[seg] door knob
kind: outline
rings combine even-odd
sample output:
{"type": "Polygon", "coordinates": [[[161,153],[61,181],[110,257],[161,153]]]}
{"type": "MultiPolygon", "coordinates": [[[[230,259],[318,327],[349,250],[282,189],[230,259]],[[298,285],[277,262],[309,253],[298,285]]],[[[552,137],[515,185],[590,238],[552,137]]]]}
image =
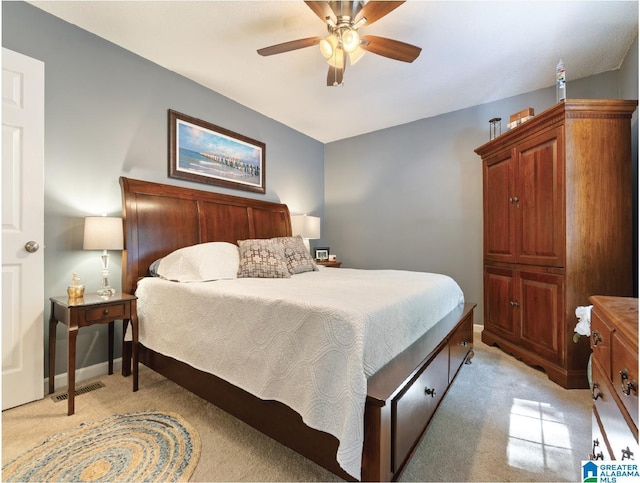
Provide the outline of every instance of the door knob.
{"type": "Polygon", "coordinates": [[[34,241],[30,241],[25,244],[25,250],[30,253],[34,253],[38,251],[39,249],[40,248],[38,243],[34,241]]]}

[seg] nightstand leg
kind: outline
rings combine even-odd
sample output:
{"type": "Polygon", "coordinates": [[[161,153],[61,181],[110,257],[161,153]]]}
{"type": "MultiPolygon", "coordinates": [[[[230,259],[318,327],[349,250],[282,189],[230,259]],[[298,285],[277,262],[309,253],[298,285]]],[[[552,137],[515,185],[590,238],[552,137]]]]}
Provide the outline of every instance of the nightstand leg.
{"type": "Polygon", "coordinates": [[[108,344],[108,374],[111,375],[113,374],[113,368],[114,346],[114,321],[108,323],[108,339],[109,337],[108,344]]]}
{"type": "Polygon", "coordinates": [[[122,345],[122,376],[128,377],[131,373],[131,343],[125,340],[127,330],[129,323],[129,319],[125,319],[127,320],[123,320],[122,345]]]}
{"type": "Polygon", "coordinates": [[[135,299],[132,303],[132,313],[131,317],[132,333],[132,348],[133,370],[133,392],[138,391],[138,349],[139,325],[137,316],[136,305],[135,299]]]}
{"type": "Polygon", "coordinates": [[[54,392],[55,382],[55,356],[56,334],[57,321],[54,316],[54,305],[55,304],[51,303],[51,313],[49,321],[49,394],[52,394],[54,392]]]}
{"type": "Polygon", "coordinates": [[[76,343],[78,328],[76,327],[68,327],[67,340],[68,345],[67,349],[68,355],[67,371],[68,381],[68,415],[73,415],[75,410],[75,378],[76,356],[76,343]]]}

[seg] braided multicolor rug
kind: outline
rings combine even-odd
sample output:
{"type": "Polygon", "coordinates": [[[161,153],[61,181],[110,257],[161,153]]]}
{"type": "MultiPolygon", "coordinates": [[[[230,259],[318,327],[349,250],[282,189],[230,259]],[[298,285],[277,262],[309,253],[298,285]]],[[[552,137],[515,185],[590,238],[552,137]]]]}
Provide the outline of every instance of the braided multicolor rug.
{"type": "Polygon", "coordinates": [[[41,482],[63,481],[86,482],[100,481],[157,482],[179,482],[188,481],[196,466],[200,456],[200,440],[197,431],[179,415],[149,410],[117,415],[96,422],[83,424],[72,430],[51,437],[4,466],[2,472],[2,481],[41,482]]]}

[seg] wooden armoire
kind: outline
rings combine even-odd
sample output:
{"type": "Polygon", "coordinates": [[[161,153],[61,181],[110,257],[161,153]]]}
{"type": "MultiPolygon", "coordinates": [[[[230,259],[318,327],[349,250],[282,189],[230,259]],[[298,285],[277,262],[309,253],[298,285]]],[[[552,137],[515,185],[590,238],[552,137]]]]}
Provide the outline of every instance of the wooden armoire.
{"type": "Polygon", "coordinates": [[[530,365],[542,368],[551,380],[566,388],[588,388],[587,365],[590,351],[588,337],[573,338],[576,323],[575,308],[589,304],[590,295],[632,296],[633,289],[631,118],[638,101],[616,100],[572,100],[558,104],[476,149],[483,162],[484,262],[484,317],[483,342],[494,345],[530,365]]]}

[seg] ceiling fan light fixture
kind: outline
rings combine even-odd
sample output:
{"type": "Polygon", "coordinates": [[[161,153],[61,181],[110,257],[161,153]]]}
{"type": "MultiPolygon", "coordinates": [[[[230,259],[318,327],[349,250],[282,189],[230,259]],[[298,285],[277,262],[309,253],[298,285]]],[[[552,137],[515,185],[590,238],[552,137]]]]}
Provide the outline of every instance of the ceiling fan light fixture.
{"type": "Polygon", "coordinates": [[[333,57],[335,51],[338,44],[338,40],[336,34],[332,34],[327,37],[319,42],[320,50],[322,54],[327,60],[333,57]]]}
{"type": "Polygon", "coordinates": [[[364,56],[365,52],[366,51],[359,46],[352,52],[349,52],[349,57],[350,63],[352,66],[357,62],[364,56]]]}
{"type": "Polygon", "coordinates": [[[333,54],[327,61],[329,65],[335,68],[342,69],[345,64],[344,50],[341,48],[335,48],[333,54]]]}
{"type": "Polygon", "coordinates": [[[367,22],[367,18],[366,17],[362,17],[352,25],[352,27],[355,31],[367,22]]]}
{"type": "Polygon", "coordinates": [[[343,85],[348,55],[351,66],[364,56],[365,51],[395,60],[411,63],[418,57],[422,48],[389,38],[370,35],[359,36],[359,28],[366,24],[368,26],[380,20],[406,1],[368,0],[355,0],[351,1],[335,0],[309,1],[305,0],[305,4],[323,21],[328,32],[327,37],[314,36],[281,43],[260,49],[256,52],[262,56],[269,56],[317,45],[329,65],[327,77],[327,86],[343,85]]]}
{"type": "Polygon", "coordinates": [[[357,31],[353,29],[349,28],[344,31],[341,36],[343,49],[348,53],[352,53],[359,47],[360,43],[360,37],[357,31]]]}

